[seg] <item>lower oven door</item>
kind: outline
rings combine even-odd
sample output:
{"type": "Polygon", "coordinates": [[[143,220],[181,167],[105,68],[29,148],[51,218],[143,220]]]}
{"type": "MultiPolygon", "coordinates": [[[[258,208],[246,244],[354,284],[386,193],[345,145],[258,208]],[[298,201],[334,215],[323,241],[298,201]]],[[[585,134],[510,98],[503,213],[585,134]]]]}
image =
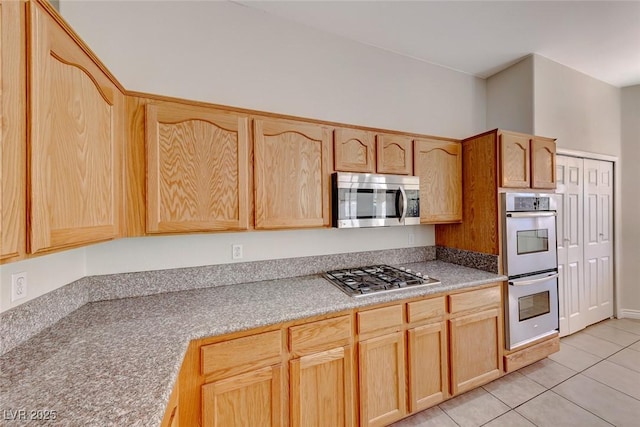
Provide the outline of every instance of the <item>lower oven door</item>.
{"type": "Polygon", "coordinates": [[[506,316],[508,320],[505,324],[506,340],[509,351],[556,332],[559,324],[558,311],[558,274],[554,272],[513,279],[509,279],[507,287],[508,301],[506,308],[506,316]]]}

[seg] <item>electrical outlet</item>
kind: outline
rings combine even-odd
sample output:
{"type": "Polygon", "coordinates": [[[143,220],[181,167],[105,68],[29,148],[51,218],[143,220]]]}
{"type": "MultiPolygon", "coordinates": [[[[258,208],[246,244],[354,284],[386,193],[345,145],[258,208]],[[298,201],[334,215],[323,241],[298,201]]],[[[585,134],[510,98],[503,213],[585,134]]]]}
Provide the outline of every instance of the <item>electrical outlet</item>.
{"type": "Polygon", "coordinates": [[[22,272],[20,273],[12,274],[11,279],[12,286],[11,301],[13,302],[21,299],[27,296],[27,272],[22,272]]]}
{"type": "Polygon", "coordinates": [[[408,244],[411,245],[415,244],[415,234],[413,233],[409,233],[408,236],[408,244]]]}
{"type": "Polygon", "coordinates": [[[243,257],[243,246],[240,244],[233,244],[232,247],[232,259],[242,259],[243,257]]]}

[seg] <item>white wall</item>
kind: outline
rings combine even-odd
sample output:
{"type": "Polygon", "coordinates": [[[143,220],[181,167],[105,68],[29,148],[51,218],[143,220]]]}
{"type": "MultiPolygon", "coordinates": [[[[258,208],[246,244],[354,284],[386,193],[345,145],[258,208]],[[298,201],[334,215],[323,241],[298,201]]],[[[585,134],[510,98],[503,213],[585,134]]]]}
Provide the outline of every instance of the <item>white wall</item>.
{"type": "Polygon", "coordinates": [[[499,128],[524,133],[533,134],[534,106],[534,55],[529,55],[521,61],[500,72],[490,76],[487,80],[487,129],[499,128]]]}
{"type": "Polygon", "coordinates": [[[620,89],[543,57],[534,54],[534,135],[557,138],[557,146],[561,148],[617,156],[621,154],[620,103],[620,89]]]}
{"type": "Polygon", "coordinates": [[[621,227],[623,231],[621,244],[622,254],[622,265],[620,281],[622,284],[621,307],[630,316],[640,318],[640,190],[638,186],[640,182],[640,85],[622,88],[622,136],[621,161],[623,165],[622,178],[622,222],[621,227]]]}
{"type": "MultiPolygon", "coordinates": [[[[228,2],[134,1],[63,1],[59,3],[62,15],[127,89],[311,118],[458,138],[466,137],[485,130],[486,116],[485,80],[342,39],[228,2]]],[[[348,230],[309,230],[210,234],[124,239],[0,266],[0,311],[4,311],[86,275],[182,267],[231,262],[231,244],[242,243],[244,248],[244,261],[430,245],[434,245],[434,229],[431,225],[403,228],[348,230]],[[29,297],[16,303],[10,303],[10,273],[26,270],[29,276],[29,297]]]]}

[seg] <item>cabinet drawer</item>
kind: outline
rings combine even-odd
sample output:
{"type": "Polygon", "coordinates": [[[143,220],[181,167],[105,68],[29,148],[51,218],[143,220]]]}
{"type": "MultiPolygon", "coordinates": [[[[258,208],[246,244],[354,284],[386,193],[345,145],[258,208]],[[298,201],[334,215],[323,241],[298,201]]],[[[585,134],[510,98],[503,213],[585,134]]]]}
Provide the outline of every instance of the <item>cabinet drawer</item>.
{"type": "Polygon", "coordinates": [[[407,304],[407,317],[409,323],[435,318],[439,318],[445,314],[445,297],[434,298],[425,300],[412,302],[407,304]]]}
{"type": "Polygon", "coordinates": [[[461,293],[449,296],[449,310],[451,314],[478,309],[484,307],[500,305],[501,299],[501,290],[499,286],[461,293]]]}
{"type": "Polygon", "coordinates": [[[351,341],[352,329],[351,316],[342,316],[340,317],[314,322],[289,328],[289,338],[290,350],[293,356],[296,357],[324,350],[341,345],[348,345],[351,341]]]}
{"type": "Polygon", "coordinates": [[[281,361],[282,347],[282,336],[281,331],[273,331],[208,345],[201,346],[201,369],[203,375],[213,375],[219,378],[275,364],[281,361]]]}
{"type": "Polygon", "coordinates": [[[359,334],[363,334],[378,331],[382,331],[388,329],[400,327],[403,325],[403,315],[402,304],[393,306],[370,310],[357,313],[358,321],[358,330],[359,334]]]}

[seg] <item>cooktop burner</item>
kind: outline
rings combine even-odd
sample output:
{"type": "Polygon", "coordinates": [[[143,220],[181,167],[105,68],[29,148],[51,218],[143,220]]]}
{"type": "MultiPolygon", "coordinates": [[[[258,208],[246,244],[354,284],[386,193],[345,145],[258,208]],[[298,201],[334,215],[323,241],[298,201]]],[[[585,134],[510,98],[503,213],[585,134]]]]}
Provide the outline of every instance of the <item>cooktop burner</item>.
{"type": "Polygon", "coordinates": [[[371,266],[339,270],[335,270],[324,273],[324,277],[350,296],[357,297],[385,292],[390,292],[403,289],[440,284],[437,279],[431,278],[427,275],[419,272],[413,272],[409,269],[392,267],[387,265],[376,265],[371,266]]]}

